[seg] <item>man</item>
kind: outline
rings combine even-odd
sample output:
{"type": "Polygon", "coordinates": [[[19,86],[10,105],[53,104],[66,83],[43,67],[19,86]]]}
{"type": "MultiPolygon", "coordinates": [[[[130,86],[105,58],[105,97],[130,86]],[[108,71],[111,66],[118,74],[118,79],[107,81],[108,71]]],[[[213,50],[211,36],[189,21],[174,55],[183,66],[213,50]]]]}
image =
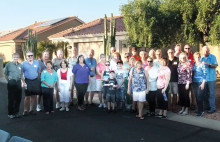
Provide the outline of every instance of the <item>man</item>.
{"type": "Polygon", "coordinates": [[[26,56],[27,60],[22,63],[22,69],[25,79],[23,82],[24,86],[26,86],[25,94],[24,105],[24,109],[23,116],[27,116],[28,114],[28,105],[30,102],[30,107],[29,114],[34,115],[36,114],[33,109],[34,104],[35,96],[36,95],[39,93],[40,89],[39,85],[40,83],[39,81],[41,70],[40,66],[38,61],[33,59],[34,55],[33,52],[29,51],[27,51],[26,56]]]}
{"type": "Polygon", "coordinates": [[[201,58],[201,61],[204,63],[207,70],[207,76],[206,81],[207,81],[205,85],[205,101],[207,106],[208,112],[209,114],[214,113],[216,109],[215,105],[216,81],[216,68],[218,65],[216,58],[213,54],[211,54],[209,49],[208,46],[204,46],[202,49],[203,55],[201,58]]]}
{"type": "Polygon", "coordinates": [[[172,75],[171,76],[169,84],[169,92],[168,96],[169,95],[168,100],[169,102],[168,101],[169,106],[173,112],[177,112],[177,102],[178,86],[178,75],[177,68],[179,63],[178,58],[174,56],[174,52],[173,49],[168,49],[167,53],[168,55],[168,66],[170,70],[172,75]]]}
{"type": "MultiPolygon", "coordinates": [[[[108,60],[108,61],[112,61],[110,60],[113,59],[113,53],[117,52],[116,51],[116,48],[115,47],[111,47],[110,50],[110,54],[108,60]]],[[[119,53],[119,60],[121,60],[121,55],[119,53]]]]}
{"type": "MultiPolygon", "coordinates": [[[[45,68],[46,70],[46,63],[49,59],[49,51],[43,51],[42,54],[42,59],[38,60],[39,64],[41,68],[41,73],[45,68]]],[[[37,94],[37,104],[36,111],[38,111],[38,112],[42,110],[40,104],[42,94],[41,91],[41,85],[40,88],[40,92],[38,96],[37,94]]]]}
{"type": "MultiPolygon", "coordinates": [[[[56,72],[60,67],[60,64],[63,59],[63,54],[64,56],[63,52],[64,51],[60,49],[58,50],[57,51],[57,58],[54,58],[52,62],[53,64],[53,68],[56,72]]],[[[56,109],[60,109],[61,108],[60,103],[58,91],[58,88],[57,83],[54,89],[54,93],[56,101],[56,109]]]]}
{"type": "Polygon", "coordinates": [[[7,63],[5,67],[5,72],[4,70],[5,77],[8,82],[7,86],[8,90],[8,117],[11,119],[20,117],[19,112],[20,104],[22,95],[21,80],[23,73],[21,68],[21,64],[18,61],[19,57],[20,57],[18,53],[14,53],[13,55],[12,53],[12,62],[7,63]]]}
{"type": "Polygon", "coordinates": [[[180,44],[177,44],[175,47],[175,51],[174,56],[178,58],[180,53],[181,53],[182,49],[180,44]]]}
{"type": "Polygon", "coordinates": [[[142,57],[138,56],[138,53],[135,47],[133,47],[132,50],[132,56],[130,57],[134,57],[136,61],[139,60],[141,60],[141,58],[142,57]]]}
{"type": "MultiPolygon", "coordinates": [[[[194,58],[193,54],[191,50],[191,48],[189,44],[186,44],[184,47],[184,51],[188,57],[188,60],[193,67],[194,59],[194,58]]],[[[195,94],[194,96],[192,85],[190,88],[190,92],[191,96],[190,94],[191,104],[190,109],[193,110],[195,110],[196,104],[195,106],[196,103],[195,98],[195,94]]]]}
{"type": "MultiPolygon", "coordinates": [[[[76,64],[77,60],[77,48],[75,47],[72,48],[71,45],[69,49],[71,50],[72,56],[68,58],[68,63],[69,67],[71,70],[72,71],[74,65],[76,64]]],[[[74,92],[76,92],[76,90],[74,88],[74,83],[71,84],[73,84],[72,88],[74,89],[71,90],[70,97],[70,106],[73,106],[73,102],[74,92]]],[[[76,97],[77,99],[77,94],[76,97]]]]}
{"type": "Polygon", "coordinates": [[[90,80],[86,95],[85,94],[86,104],[93,104],[92,101],[93,101],[94,93],[96,90],[96,75],[95,77],[96,73],[95,75],[96,71],[95,72],[97,64],[97,63],[95,58],[93,58],[94,56],[94,50],[93,49],[89,50],[89,57],[85,59],[86,64],[89,66],[90,72],[90,80]],[[88,98],[90,95],[90,102],[88,102],[88,98]]]}

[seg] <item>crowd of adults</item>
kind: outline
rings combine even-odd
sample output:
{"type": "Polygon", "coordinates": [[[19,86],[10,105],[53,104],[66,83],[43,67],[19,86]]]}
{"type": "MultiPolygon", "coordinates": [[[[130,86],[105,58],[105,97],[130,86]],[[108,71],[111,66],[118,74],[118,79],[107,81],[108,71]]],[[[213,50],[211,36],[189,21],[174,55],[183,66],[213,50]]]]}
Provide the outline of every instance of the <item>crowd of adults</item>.
{"type": "Polygon", "coordinates": [[[108,58],[104,54],[100,54],[99,63],[94,57],[94,49],[89,50],[88,57],[86,57],[82,54],[77,54],[77,48],[73,47],[71,56],[64,60],[63,50],[57,50],[57,57],[51,61],[49,59],[49,52],[45,50],[42,54],[42,59],[38,60],[34,60],[34,53],[29,51],[26,54],[26,61],[19,63],[19,54],[15,52],[12,56],[12,62],[7,63],[4,70],[5,76],[8,82],[7,86],[8,90],[8,117],[12,119],[19,117],[19,109],[22,96],[22,87],[24,87],[25,93],[23,116],[36,115],[36,111],[41,111],[41,97],[43,97],[43,107],[46,114],[54,113],[53,101],[55,96],[56,106],[54,107],[60,111],[70,111],[69,107],[74,105],[74,95],[76,95],[77,101],[77,110],[81,111],[85,111],[88,105],[93,105],[94,92],[98,94],[100,103],[97,107],[104,108],[108,112],[116,112],[121,110],[125,111],[129,108],[131,112],[137,112],[136,118],[143,120],[143,110],[145,102],[148,102],[149,108],[146,115],[166,119],[168,109],[181,115],[188,115],[189,109],[197,108],[196,117],[202,117],[205,111],[208,113],[214,113],[216,109],[215,104],[216,76],[216,68],[218,65],[215,55],[211,54],[209,49],[206,45],[202,49],[202,57],[199,52],[192,53],[189,43],[185,45],[183,51],[180,44],[176,44],[175,49],[167,49],[167,55],[162,55],[162,50],[140,51],[139,56],[137,49],[133,47],[131,53],[124,53],[123,60],[119,52],[112,46],[111,53],[108,58]],[[34,112],[35,97],[37,94],[37,103],[36,110],[34,112]],[[159,112],[155,113],[155,108],[159,108],[159,112]]]}

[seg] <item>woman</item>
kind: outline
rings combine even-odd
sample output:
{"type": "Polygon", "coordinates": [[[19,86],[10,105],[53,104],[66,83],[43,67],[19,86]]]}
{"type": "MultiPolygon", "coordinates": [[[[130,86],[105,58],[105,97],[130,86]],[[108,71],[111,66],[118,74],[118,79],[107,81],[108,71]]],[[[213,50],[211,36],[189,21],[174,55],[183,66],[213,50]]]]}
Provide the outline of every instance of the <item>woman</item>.
{"type": "Polygon", "coordinates": [[[54,87],[57,81],[57,75],[56,71],[52,69],[52,63],[51,61],[47,61],[46,64],[46,69],[42,71],[41,76],[41,86],[43,98],[43,102],[45,113],[46,114],[52,113],[54,112],[53,109],[53,97],[54,87]]]}
{"type": "Polygon", "coordinates": [[[61,108],[60,111],[65,111],[63,110],[69,111],[69,107],[67,106],[69,106],[70,96],[71,88],[72,90],[73,75],[71,71],[72,70],[68,68],[68,64],[66,60],[62,60],[60,64],[61,68],[57,70],[58,80],[58,87],[60,100],[61,104],[61,108]]]}
{"type": "Polygon", "coordinates": [[[78,59],[77,60],[77,64],[74,66],[72,71],[74,75],[74,82],[78,95],[78,105],[77,109],[81,111],[84,111],[86,109],[83,105],[84,101],[84,96],[87,90],[88,85],[90,78],[90,72],[89,67],[85,64],[85,60],[83,55],[79,55],[78,59]]]}
{"type": "Polygon", "coordinates": [[[96,90],[98,94],[100,102],[100,105],[97,107],[102,108],[102,107],[106,108],[106,106],[103,100],[102,86],[101,81],[102,72],[106,69],[105,65],[105,61],[106,59],[105,54],[100,54],[100,62],[97,64],[96,69],[96,90]]]}
{"type": "Polygon", "coordinates": [[[161,59],[160,62],[161,66],[159,70],[158,71],[157,88],[158,89],[157,98],[159,108],[159,112],[158,117],[163,118],[161,119],[166,119],[167,117],[168,101],[168,93],[169,89],[168,88],[171,72],[169,68],[168,69],[166,61],[165,59],[161,59]]]}
{"type": "Polygon", "coordinates": [[[179,62],[177,70],[178,72],[178,88],[179,98],[180,104],[182,108],[178,113],[183,115],[187,115],[188,113],[188,109],[190,105],[189,92],[189,87],[192,82],[192,68],[190,62],[188,62],[188,59],[186,54],[185,53],[181,53],[179,56],[179,62]]]}
{"type": "Polygon", "coordinates": [[[146,71],[143,68],[142,62],[141,60],[137,60],[135,65],[136,65],[131,71],[130,73],[128,86],[128,90],[127,91],[129,95],[130,93],[130,89],[129,89],[131,84],[132,84],[133,94],[133,101],[137,101],[138,103],[138,115],[135,116],[142,120],[144,119],[143,114],[143,107],[144,103],[146,100],[146,93],[148,93],[148,88],[149,83],[147,83],[148,79],[148,75],[146,71]]]}
{"type": "Polygon", "coordinates": [[[148,62],[148,66],[144,69],[146,70],[148,74],[149,86],[149,92],[147,98],[149,105],[149,113],[147,113],[151,116],[155,116],[156,99],[157,91],[157,83],[158,71],[159,69],[155,66],[153,64],[153,60],[150,56],[147,60],[148,62]]]}
{"type": "Polygon", "coordinates": [[[193,84],[194,92],[196,97],[198,112],[197,110],[197,115],[195,116],[202,117],[204,113],[203,107],[204,93],[204,88],[206,80],[207,72],[206,67],[205,69],[205,64],[201,62],[201,56],[199,52],[195,52],[194,55],[194,59],[195,61],[193,65],[193,84]]]}
{"type": "Polygon", "coordinates": [[[157,51],[156,49],[155,56],[156,54],[156,59],[154,59],[154,65],[158,67],[159,69],[161,67],[161,63],[160,62],[162,59],[162,50],[158,49],[157,51]]]}
{"type": "Polygon", "coordinates": [[[138,54],[140,54],[141,60],[143,64],[143,69],[146,69],[144,68],[148,66],[147,57],[147,52],[146,51],[142,51],[138,54]]]}
{"type": "MultiPolygon", "coordinates": [[[[132,84],[130,84],[130,88],[127,89],[130,89],[130,95],[129,93],[130,97],[128,98],[131,98],[132,104],[131,112],[134,113],[136,112],[136,105],[137,105],[135,101],[133,101],[132,96],[133,96],[132,93],[133,95],[132,84]]],[[[128,72],[128,81],[129,83],[129,78],[131,70],[132,70],[135,65],[136,61],[134,57],[131,57],[129,60],[129,64],[130,64],[128,72]]]]}
{"type": "Polygon", "coordinates": [[[118,52],[114,52],[113,55],[113,57],[110,62],[110,69],[116,71],[117,69],[117,62],[118,62],[120,58],[120,54],[118,52]]]}
{"type": "Polygon", "coordinates": [[[153,49],[152,48],[149,52],[149,58],[150,56],[153,60],[156,59],[155,50],[153,49]]]}

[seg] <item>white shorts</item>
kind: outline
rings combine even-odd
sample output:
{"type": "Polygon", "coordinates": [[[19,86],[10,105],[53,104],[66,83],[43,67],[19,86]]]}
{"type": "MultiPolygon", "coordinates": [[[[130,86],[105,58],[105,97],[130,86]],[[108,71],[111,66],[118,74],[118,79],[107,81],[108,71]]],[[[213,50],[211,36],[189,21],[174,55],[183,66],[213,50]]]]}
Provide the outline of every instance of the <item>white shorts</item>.
{"type": "Polygon", "coordinates": [[[146,91],[143,91],[139,92],[133,92],[133,101],[145,102],[146,100],[146,91]]]}
{"type": "Polygon", "coordinates": [[[101,79],[96,79],[96,91],[102,91],[102,87],[101,83],[102,83],[101,79]]]}
{"type": "Polygon", "coordinates": [[[96,91],[96,77],[94,76],[95,77],[90,77],[90,82],[87,89],[87,92],[94,91],[96,91]]]}

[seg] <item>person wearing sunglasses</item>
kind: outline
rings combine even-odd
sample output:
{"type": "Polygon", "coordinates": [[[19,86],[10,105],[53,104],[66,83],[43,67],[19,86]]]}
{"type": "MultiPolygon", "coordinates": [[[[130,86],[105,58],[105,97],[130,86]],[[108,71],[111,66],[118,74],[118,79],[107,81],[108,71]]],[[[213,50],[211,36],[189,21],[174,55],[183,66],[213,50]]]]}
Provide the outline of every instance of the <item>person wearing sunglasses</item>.
{"type": "Polygon", "coordinates": [[[27,50],[26,55],[27,60],[22,63],[22,70],[24,74],[25,80],[24,82],[23,80],[24,87],[25,85],[27,89],[25,91],[24,108],[23,116],[27,116],[28,114],[28,105],[30,102],[30,105],[29,114],[33,115],[37,115],[36,114],[33,109],[34,107],[35,95],[39,94],[40,90],[40,78],[41,68],[38,61],[36,60],[34,60],[34,53],[30,51],[28,51],[27,50]]]}
{"type": "MultiPolygon", "coordinates": [[[[192,52],[191,49],[190,45],[188,44],[187,43],[184,47],[184,51],[186,54],[188,58],[189,63],[190,61],[191,66],[193,66],[194,61],[194,57],[192,52]]],[[[190,108],[191,110],[195,110],[196,106],[196,101],[192,86],[191,84],[190,88],[191,86],[190,91],[190,108]]]]}
{"type": "Polygon", "coordinates": [[[149,104],[149,112],[146,114],[149,116],[155,116],[156,101],[157,89],[157,84],[158,72],[159,68],[154,65],[153,62],[153,58],[149,57],[148,56],[147,63],[148,61],[148,65],[145,69],[148,74],[149,88],[149,93],[147,95],[147,100],[149,104]]]}
{"type": "Polygon", "coordinates": [[[97,64],[96,69],[96,90],[98,94],[100,103],[98,107],[101,108],[103,107],[106,108],[106,104],[104,103],[103,96],[102,87],[101,80],[102,72],[106,69],[105,62],[106,58],[105,54],[101,53],[103,54],[100,54],[100,62],[97,64]]]}

